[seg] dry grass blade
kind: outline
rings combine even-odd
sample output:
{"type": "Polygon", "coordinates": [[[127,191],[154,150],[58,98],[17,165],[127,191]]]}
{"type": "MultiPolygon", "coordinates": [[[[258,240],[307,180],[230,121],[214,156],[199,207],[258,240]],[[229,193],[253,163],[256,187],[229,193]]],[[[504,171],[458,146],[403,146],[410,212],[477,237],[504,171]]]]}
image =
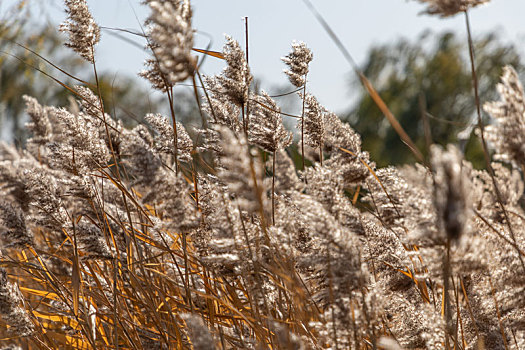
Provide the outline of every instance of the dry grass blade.
{"type": "Polygon", "coordinates": [[[81,292],[81,284],[80,269],[79,265],[78,256],[74,256],[73,260],[72,273],[72,278],[71,285],[72,283],[73,305],[73,310],[75,315],[78,315],[79,307],[79,303],[81,292]]]}
{"type": "Polygon", "coordinates": [[[425,163],[425,160],[422,154],[407,133],[406,133],[401,125],[381,98],[368,79],[360,72],[358,71],[359,77],[365,88],[378,107],[388,120],[391,125],[398,134],[402,141],[407,145],[418,161],[425,163]]]}
{"type": "Polygon", "coordinates": [[[31,53],[44,61],[50,65],[54,68],[58,70],[62,73],[75,80],[85,85],[89,85],[89,83],[79,78],[64,70],[36,52],[25,46],[19,43],[14,43],[17,45],[21,47],[25,50],[31,53]]]}
{"type": "Polygon", "coordinates": [[[197,52],[201,53],[214,57],[221,59],[224,59],[224,55],[220,52],[208,50],[193,48],[192,49],[192,50],[197,52]]]}

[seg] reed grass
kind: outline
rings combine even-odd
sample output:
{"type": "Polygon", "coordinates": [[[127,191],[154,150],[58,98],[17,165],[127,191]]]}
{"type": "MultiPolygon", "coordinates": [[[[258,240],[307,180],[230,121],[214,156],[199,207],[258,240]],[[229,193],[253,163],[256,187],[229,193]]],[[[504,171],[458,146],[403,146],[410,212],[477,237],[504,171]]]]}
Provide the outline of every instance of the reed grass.
{"type": "MultiPolygon", "coordinates": [[[[486,170],[475,170],[455,145],[429,145],[430,158],[410,166],[378,168],[362,148],[360,135],[306,92],[308,65],[313,57],[304,44],[295,43],[285,61],[304,106],[299,120],[301,159],[298,170],[287,150],[294,140],[281,119],[288,116],[268,94],[253,92],[247,56],[233,38],[227,37],[223,53],[200,51],[225,61],[225,70],[217,76],[201,77],[192,49],[191,7],[189,1],[145,1],[152,11],[145,32],[152,55],[142,75],[173,104],[173,86],[187,78],[201,82],[204,96],[197,96],[204,120],[193,141],[171,108],[171,116],[147,115],[145,123],[129,129],[106,111],[97,86],[65,86],[75,99],[68,107],[42,106],[35,97],[24,96],[30,121],[26,126],[32,135],[23,149],[0,143],[0,242],[0,343],[4,348],[43,349],[326,349],[517,349],[525,347],[525,309],[523,264],[525,229],[523,154],[525,95],[515,70],[506,66],[499,88],[500,100],[484,105],[493,122],[480,133],[494,154],[486,170]]],[[[60,29],[70,34],[68,45],[92,65],[94,76],[98,28],[84,0],[66,0],[69,19],[60,29]]],[[[367,90],[414,154],[421,154],[365,76],[354,66],[367,90]]],[[[451,15],[451,2],[434,0],[428,12],[440,15],[451,15]]],[[[483,1],[464,1],[456,12],[465,12],[483,1]]],[[[478,97],[472,107],[481,113],[478,97]]]]}

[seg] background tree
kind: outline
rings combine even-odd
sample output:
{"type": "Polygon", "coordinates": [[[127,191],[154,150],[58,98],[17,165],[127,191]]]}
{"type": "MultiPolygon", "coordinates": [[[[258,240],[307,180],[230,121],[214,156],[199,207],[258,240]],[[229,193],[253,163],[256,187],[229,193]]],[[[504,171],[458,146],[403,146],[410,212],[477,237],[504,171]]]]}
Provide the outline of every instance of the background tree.
{"type": "MultiPolygon", "coordinates": [[[[435,35],[426,31],[414,43],[403,39],[394,44],[379,45],[371,49],[363,69],[365,75],[371,80],[386,103],[422,152],[426,155],[423,115],[422,111],[426,110],[433,143],[445,144],[458,141],[457,134],[467,128],[471,123],[475,108],[466,40],[450,32],[435,35]]],[[[355,107],[344,116],[362,136],[364,149],[368,150],[379,166],[411,162],[415,160],[369,96],[363,91],[359,97],[355,107]]],[[[479,79],[480,97],[482,102],[494,99],[497,93],[495,87],[499,80],[503,67],[508,64],[513,65],[520,72],[523,68],[519,54],[513,46],[502,42],[495,33],[491,33],[484,36],[475,42],[477,56],[476,61],[479,79]]],[[[465,143],[466,158],[481,166],[483,162],[481,147],[476,137],[472,134],[465,143]]]]}

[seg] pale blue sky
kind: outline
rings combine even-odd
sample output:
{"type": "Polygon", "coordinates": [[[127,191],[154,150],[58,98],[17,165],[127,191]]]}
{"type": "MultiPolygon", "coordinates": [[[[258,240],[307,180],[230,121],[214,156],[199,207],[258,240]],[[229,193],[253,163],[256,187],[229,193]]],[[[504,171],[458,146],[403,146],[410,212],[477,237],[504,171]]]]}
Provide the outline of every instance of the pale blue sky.
{"type": "MultiPolygon", "coordinates": [[[[244,43],[244,31],[243,16],[249,16],[250,48],[250,64],[254,75],[262,81],[262,88],[270,92],[287,83],[280,58],[288,53],[293,40],[305,41],[315,54],[309,73],[309,90],[329,109],[338,112],[348,109],[351,103],[352,88],[348,83],[352,76],[349,65],[301,0],[193,0],[192,4],[194,11],[193,27],[213,37],[212,50],[222,50],[225,32],[244,43]]],[[[446,29],[465,34],[464,16],[442,19],[419,14],[425,7],[416,1],[394,0],[349,0],[343,1],[321,0],[310,0],[330,24],[358,63],[362,63],[371,45],[396,41],[400,36],[415,38],[426,28],[438,32],[446,29]]],[[[474,34],[497,29],[504,40],[514,43],[519,49],[525,45],[525,0],[494,0],[471,11],[471,22],[474,34]]],[[[134,74],[140,70],[147,53],[104,32],[97,50],[97,64],[102,70],[126,74],[134,74]]],[[[147,16],[148,11],[139,0],[87,0],[97,22],[103,26],[140,30],[133,10],[141,21],[147,16]]],[[[60,0],[42,0],[47,6],[51,18],[58,23],[65,18],[60,0]]],[[[209,57],[203,67],[205,74],[218,73],[222,68],[225,62],[209,57]]],[[[206,36],[197,32],[195,47],[205,47],[210,39],[206,36]]],[[[142,44],[140,38],[131,38],[142,44]]],[[[0,0],[9,3],[16,0],[0,0]]]]}

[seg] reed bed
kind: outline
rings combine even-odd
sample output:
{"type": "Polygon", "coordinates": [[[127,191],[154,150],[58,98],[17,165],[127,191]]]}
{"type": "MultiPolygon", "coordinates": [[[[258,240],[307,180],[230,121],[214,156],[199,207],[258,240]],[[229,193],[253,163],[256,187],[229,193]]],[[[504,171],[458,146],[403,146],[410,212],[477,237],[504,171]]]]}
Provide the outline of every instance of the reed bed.
{"type": "MultiPolygon", "coordinates": [[[[379,168],[361,147],[360,135],[317,101],[306,86],[312,53],[304,43],[296,42],[284,59],[286,74],[304,101],[296,138],[282,123],[288,116],[266,92],[254,93],[247,55],[236,40],[227,36],[222,53],[204,51],[226,62],[224,71],[216,76],[201,76],[193,49],[192,9],[188,0],[145,1],[152,11],[146,22],[147,49],[152,53],[141,76],[165,94],[171,108],[171,115],[149,114],[144,124],[128,129],[105,109],[97,85],[65,86],[74,98],[69,106],[43,106],[35,97],[25,96],[31,137],[23,149],[0,143],[0,241],[0,343],[4,349],[306,349],[525,349],[525,213],[523,205],[525,158],[525,105],[523,88],[513,67],[505,67],[498,88],[500,99],[483,105],[493,121],[484,128],[480,116],[476,130],[486,146],[487,170],[475,170],[456,145],[430,147],[429,157],[413,165],[379,168]],[[174,114],[173,86],[189,78],[205,89],[197,95],[204,121],[193,140],[174,114]],[[297,143],[299,161],[292,161],[290,146],[297,143]]],[[[65,0],[68,20],[59,27],[70,37],[66,44],[92,65],[96,81],[96,47],[101,33],[84,0],[65,0]]],[[[466,12],[485,1],[426,1],[428,13],[447,16],[466,12]]],[[[360,79],[407,145],[415,147],[367,79],[360,79]]],[[[482,101],[473,97],[473,110],[480,109],[482,101]]]]}

